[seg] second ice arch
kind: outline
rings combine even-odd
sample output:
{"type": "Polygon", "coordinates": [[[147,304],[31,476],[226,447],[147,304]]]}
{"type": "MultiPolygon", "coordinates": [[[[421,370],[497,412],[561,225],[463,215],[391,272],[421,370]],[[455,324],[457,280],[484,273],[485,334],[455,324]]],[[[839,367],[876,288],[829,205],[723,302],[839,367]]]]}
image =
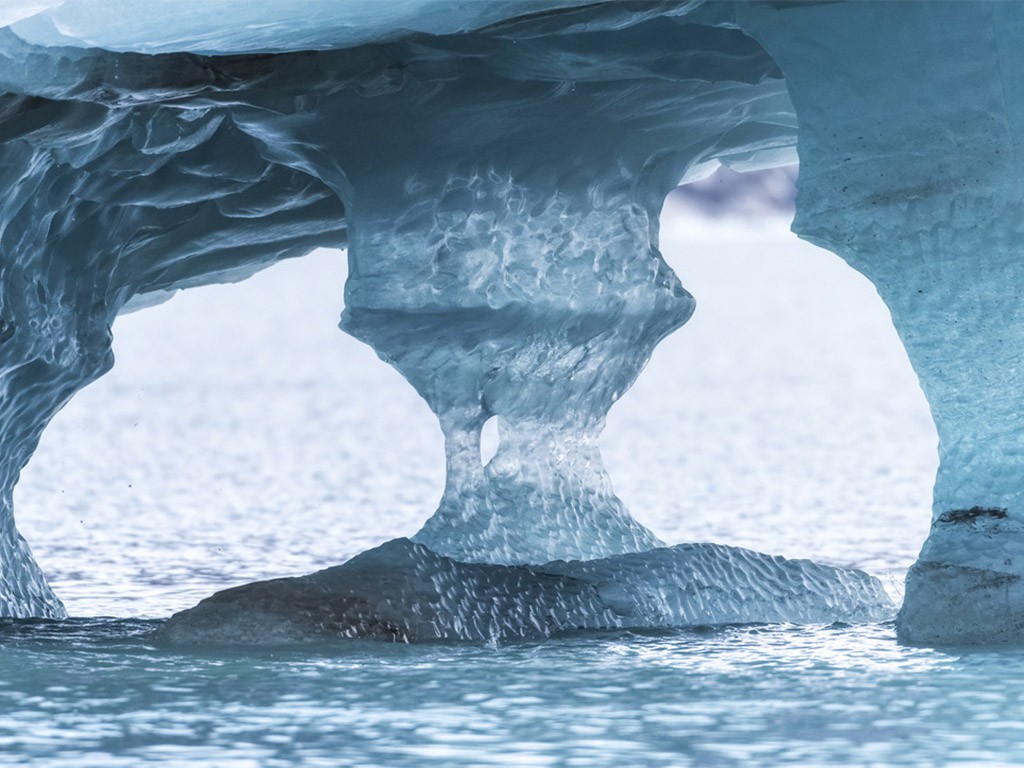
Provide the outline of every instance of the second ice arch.
{"type": "Polygon", "coordinates": [[[8,29],[0,30],[2,155],[12,190],[1,212],[0,421],[16,428],[0,451],[0,613],[59,616],[62,610],[15,530],[10,490],[49,418],[77,390],[109,367],[109,323],[118,312],[204,281],[233,279],[321,244],[351,243],[346,328],[372,344],[404,372],[440,416],[449,443],[449,485],[441,509],[419,536],[439,549],[469,559],[517,562],[600,556],[653,547],[658,540],[629,516],[612,492],[595,443],[608,408],[636,376],[657,340],[687,319],[693,303],[657,253],[657,217],[663,197],[683,176],[717,162],[772,164],[794,141],[792,113],[778,69],[758,44],[736,29],[704,25],[683,4],[595,4],[575,11],[516,19],[468,34],[417,36],[346,50],[226,57],[173,54],[155,56],[27,45],[8,29]],[[480,424],[494,413],[506,424],[500,452],[486,469],[479,465],[475,443],[480,424]],[[50,319],[28,338],[34,304],[50,319]]]}
{"type": "Polygon", "coordinates": [[[759,46],[741,32],[689,23],[686,4],[648,7],[600,4],[571,12],[513,20],[470,35],[407,36],[395,42],[343,50],[226,57],[136,54],[28,45],[7,29],[0,30],[0,86],[8,92],[1,115],[3,167],[14,176],[0,222],[0,314],[8,340],[0,344],[0,422],[26,426],[0,447],[0,614],[57,616],[62,612],[15,528],[10,492],[48,419],[73,393],[109,367],[109,323],[118,312],[204,281],[234,278],[323,244],[351,243],[345,328],[370,342],[405,373],[441,417],[449,448],[449,484],[441,509],[420,536],[445,552],[469,558],[522,562],[611,554],[655,546],[657,539],[629,517],[610,489],[595,442],[607,409],[632,381],[658,339],[685,320],[693,305],[657,252],[657,217],[663,196],[690,170],[722,160],[741,165],[793,145],[793,120],[778,68],[759,46]],[[42,397],[37,369],[52,345],[75,342],[103,364],[59,369],[53,394],[42,397]],[[507,425],[500,454],[484,470],[474,449],[479,426],[494,413],[507,425]],[[46,324],[29,344],[28,305],[36,299],[65,325],[46,324]]]}

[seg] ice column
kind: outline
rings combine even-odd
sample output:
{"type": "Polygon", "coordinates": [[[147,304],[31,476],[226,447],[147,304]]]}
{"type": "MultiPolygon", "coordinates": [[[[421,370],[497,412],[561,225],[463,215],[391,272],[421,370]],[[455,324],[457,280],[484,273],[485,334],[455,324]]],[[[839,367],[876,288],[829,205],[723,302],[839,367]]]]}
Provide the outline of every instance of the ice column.
{"type": "MultiPolygon", "coordinates": [[[[608,410],[638,375],[658,341],[689,319],[694,303],[657,251],[658,217],[664,197],[695,164],[732,154],[745,158],[789,144],[792,131],[783,113],[790,108],[774,64],[750,38],[734,30],[702,28],[652,16],[626,33],[594,32],[584,23],[564,38],[557,19],[535,19],[476,40],[450,39],[354,54],[368,57],[360,72],[380,72],[354,88],[335,88],[305,100],[306,115],[255,116],[246,129],[257,135],[287,136],[345,202],[350,267],[342,329],[367,342],[406,377],[437,415],[446,441],[447,485],[439,508],[414,540],[456,560],[510,563],[596,558],[649,549],[661,542],[630,516],[613,492],[596,444],[608,410]],[[480,462],[480,428],[492,417],[499,422],[500,448],[486,467],[480,462]],[[343,180],[324,172],[326,158],[337,164],[343,180]]],[[[633,6],[615,6],[627,24],[633,6]]]]}
{"type": "Polygon", "coordinates": [[[660,542],[630,516],[612,490],[596,443],[608,410],[638,375],[657,341],[688,319],[694,304],[651,242],[657,215],[637,201],[629,173],[615,170],[580,189],[559,187],[514,168],[480,164],[437,175],[410,175],[402,184],[378,193],[387,204],[383,210],[357,196],[350,215],[351,271],[343,329],[366,341],[403,373],[438,416],[446,440],[447,482],[440,508],[415,538],[435,551],[463,560],[497,562],[544,562],[561,558],[591,558],[652,548],[660,542]],[[499,418],[500,448],[485,468],[480,461],[481,426],[491,417],[499,418]],[[391,269],[387,266],[415,255],[415,268],[391,269]]]}
{"type": "Polygon", "coordinates": [[[930,404],[939,435],[940,466],[935,486],[932,530],[916,565],[910,571],[898,631],[905,642],[944,643],[1024,639],[1024,258],[1022,146],[1024,134],[1024,7],[1011,3],[896,3],[741,8],[743,24],[775,56],[786,76],[799,121],[800,185],[795,232],[837,253],[873,281],[889,309],[930,404]]]}

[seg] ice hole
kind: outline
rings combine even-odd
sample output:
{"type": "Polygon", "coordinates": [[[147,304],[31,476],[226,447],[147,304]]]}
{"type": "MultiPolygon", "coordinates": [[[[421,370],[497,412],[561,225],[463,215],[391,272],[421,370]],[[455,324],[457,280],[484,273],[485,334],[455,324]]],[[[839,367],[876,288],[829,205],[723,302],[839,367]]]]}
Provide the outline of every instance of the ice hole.
{"type": "Polygon", "coordinates": [[[937,440],[928,407],[887,310],[872,284],[835,255],[799,239],[790,232],[796,168],[740,175],[726,170],[670,193],[662,212],[659,249],[698,305],[691,321],[660,344],[637,382],[610,411],[601,450],[616,492],[634,516],[667,542],[712,541],[795,557],[819,558],[827,551],[835,562],[881,571],[893,558],[910,566],[927,531],[937,440]]]}
{"type": "Polygon", "coordinates": [[[485,466],[489,464],[497,452],[500,443],[499,430],[499,417],[493,415],[484,424],[481,430],[480,445],[481,463],[485,466]]]}

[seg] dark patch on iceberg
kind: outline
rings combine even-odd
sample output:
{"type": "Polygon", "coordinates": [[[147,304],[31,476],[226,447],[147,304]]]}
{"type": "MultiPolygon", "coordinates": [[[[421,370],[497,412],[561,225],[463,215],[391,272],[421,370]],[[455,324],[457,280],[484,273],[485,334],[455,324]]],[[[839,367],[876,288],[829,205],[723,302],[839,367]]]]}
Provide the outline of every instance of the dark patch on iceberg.
{"type": "Polygon", "coordinates": [[[533,567],[456,562],[407,539],[398,539],[359,555],[344,564],[306,576],[258,582],[220,592],[168,620],[155,635],[160,642],[175,645],[271,645],[339,638],[356,638],[404,642],[468,641],[479,642],[543,638],[566,632],[620,628],[660,628],[762,623],[878,622],[891,619],[896,611],[880,582],[864,572],[769,556],[743,549],[711,544],[687,544],[590,561],[558,561],[533,567]]]}
{"type": "Polygon", "coordinates": [[[954,524],[973,523],[983,518],[988,518],[998,520],[1007,518],[1008,514],[1006,509],[1002,508],[994,508],[972,507],[974,508],[963,510],[953,510],[945,512],[938,517],[937,523],[946,524],[954,524]]]}

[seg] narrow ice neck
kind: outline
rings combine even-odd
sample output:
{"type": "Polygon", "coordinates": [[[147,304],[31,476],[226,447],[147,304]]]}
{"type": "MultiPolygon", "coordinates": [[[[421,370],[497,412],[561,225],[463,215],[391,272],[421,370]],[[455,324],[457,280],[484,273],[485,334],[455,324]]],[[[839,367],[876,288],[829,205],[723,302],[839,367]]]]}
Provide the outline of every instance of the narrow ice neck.
{"type": "Polygon", "coordinates": [[[609,408],[633,382],[659,340],[687,320],[694,306],[650,240],[656,215],[639,204],[625,177],[613,175],[603,188],[595,181],[581,190],[553,189],[514,171],[482,170],[444,177],[436,191],[425,189],[422,175],[385,195],[389,207],[411,189],[406,209],[395,215],[375,215],[373,200],[352,206],[351,273],[343,327],[375,348],[409,380],[439,418],[446,441],[447,481],[441,507],[415,538],[438,552],[462,560],[517,563],[601,557],[659,546],[659,539],[631,518],[611,489],[596,443],[609,408]],[[502,423],[499,451],[485,469],[480,460],[480,430],[493,415],[502,423]],[[401,263],[402,269],[386,270],[388,261],[401,263]]]}

